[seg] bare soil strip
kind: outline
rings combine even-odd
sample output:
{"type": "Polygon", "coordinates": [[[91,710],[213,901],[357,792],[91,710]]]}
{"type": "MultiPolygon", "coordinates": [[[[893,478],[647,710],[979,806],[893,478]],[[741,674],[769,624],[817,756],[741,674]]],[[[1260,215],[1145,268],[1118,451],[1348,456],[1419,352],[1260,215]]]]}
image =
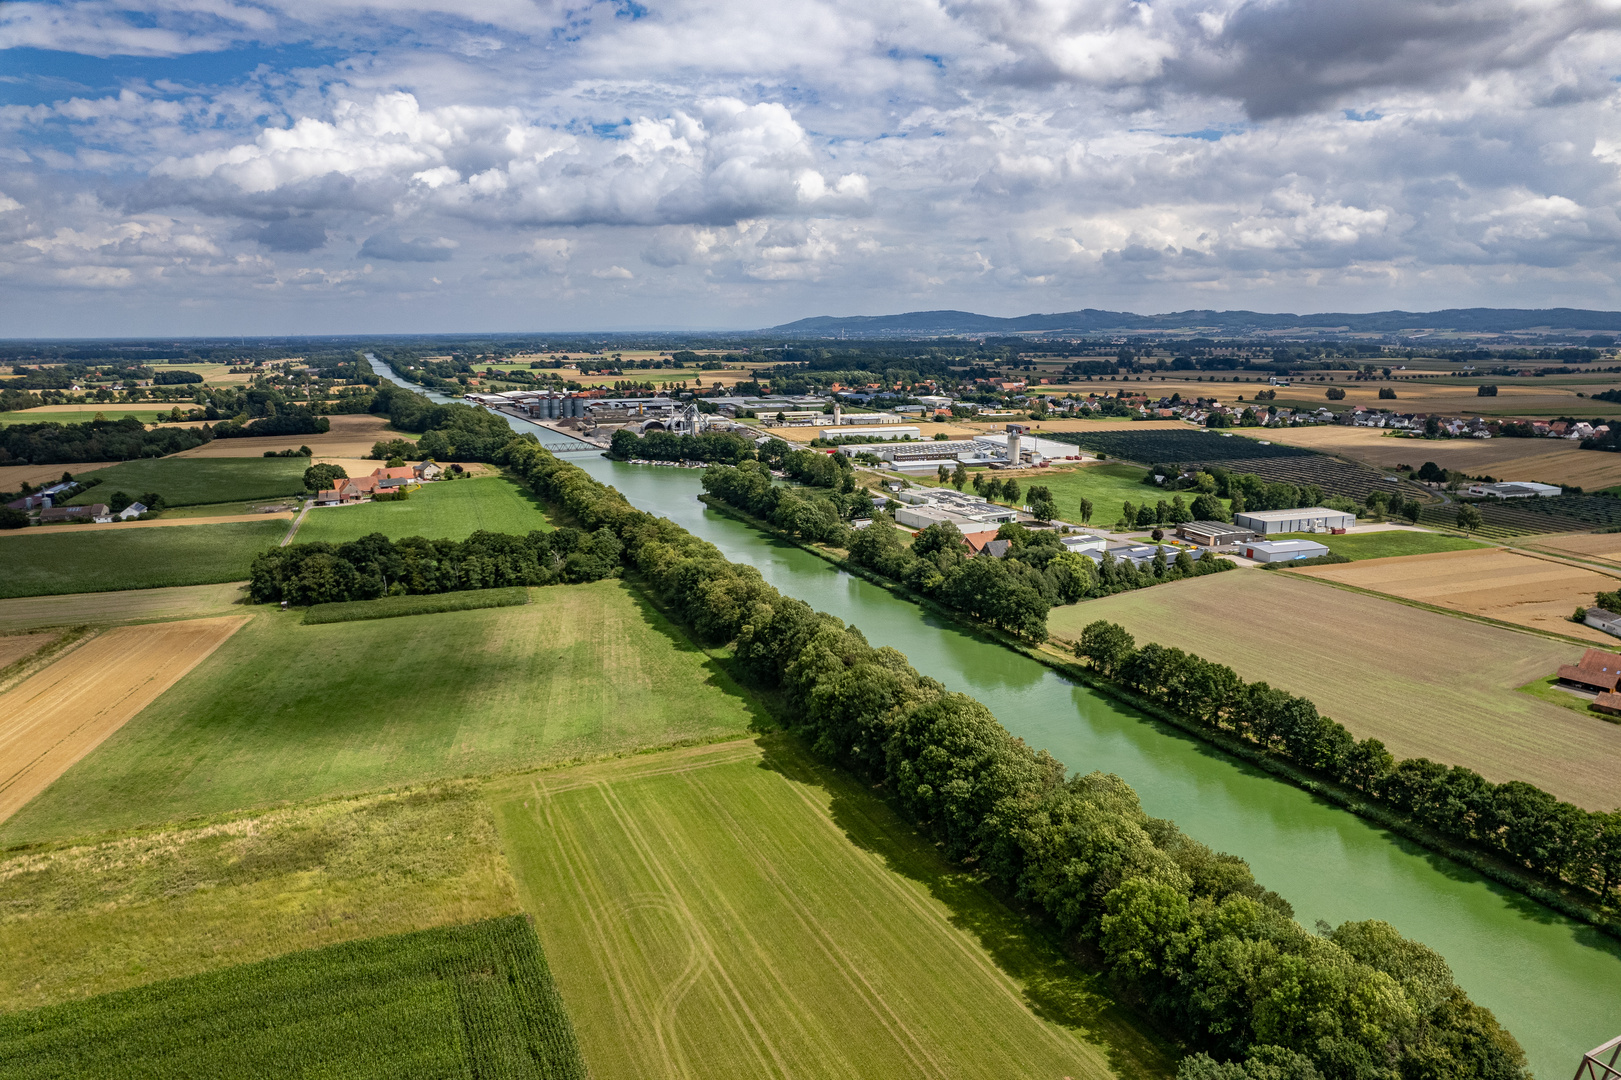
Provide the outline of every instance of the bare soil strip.
{"type": "Polygon", "coordinates": [[[0,669],[4,669],[39,650],[60,635],[49,633],[34,633],[18,635],[0,636],[0,669]]]}
{"type": "Polygon", "coordinates": [[[198,664],[249,620],[242,615],[111,629],[0,697],[0,821],[5,820],[198,664]]]}
{"type": "Polygon", "coordinates": [[[0,599],[0,633],[43,627],[98,625],[154,620],[190,618],[227,612],[240,597],[242,582],[233,583],[0,599]]]}

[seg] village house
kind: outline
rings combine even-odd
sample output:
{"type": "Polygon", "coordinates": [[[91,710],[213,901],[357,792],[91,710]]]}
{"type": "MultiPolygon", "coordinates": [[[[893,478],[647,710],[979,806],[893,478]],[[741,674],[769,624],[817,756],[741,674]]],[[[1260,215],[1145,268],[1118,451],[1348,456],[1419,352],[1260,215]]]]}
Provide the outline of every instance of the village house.
{"type": "Polygon", "coordinates": [[[364,501],[381,492],[397,491],[412,484],[432,481],[442,477],[443,468],[433,461],[427,461],[416,465],[374,469],[371,475],[338,480],[333,488],[318,492],[315,497],[316,504],[324,506],[348,504],[364,501]]]}

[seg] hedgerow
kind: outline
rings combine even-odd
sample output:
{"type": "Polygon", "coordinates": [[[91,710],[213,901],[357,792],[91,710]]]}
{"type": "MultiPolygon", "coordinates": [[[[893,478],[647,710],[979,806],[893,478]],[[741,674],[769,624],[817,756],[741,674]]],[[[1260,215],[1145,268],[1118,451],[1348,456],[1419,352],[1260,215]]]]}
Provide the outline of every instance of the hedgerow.
{"type": "Polygon", "coordinates": [[[1010,735],[983,704],[920,674],[894,648],[873,648],[858,630],[770,587],[753,567],[738,565],[676,524],[635,509],[618,493],[533,445],[512,443],[507,462],[541,494],[590,528],[611,528],[624,544],[623,557],[671,612],[705,642],[731,645],[739,673],[782,696],[790,723],[821,753],[875,786],[948,854],[1051,920],[1066,935],[1098,956],[1123,996],[1158,1016],[1198,1052],[1183,1062],[1183,1080],[1464,1080],[1520,1080],[1527,1075],[1523,1053],[1514,1038],[1456,985],[1442,957],[1381,922],[1348,922],[1326,934],[1313,934],[1294,922],[1288,903],[1256,882],[1247,864],[1188,838],[1172,822],[1147,816],[1132,789],[1117,777],[1097,773],[1069,778],[1063,764],[1010,735]]]}

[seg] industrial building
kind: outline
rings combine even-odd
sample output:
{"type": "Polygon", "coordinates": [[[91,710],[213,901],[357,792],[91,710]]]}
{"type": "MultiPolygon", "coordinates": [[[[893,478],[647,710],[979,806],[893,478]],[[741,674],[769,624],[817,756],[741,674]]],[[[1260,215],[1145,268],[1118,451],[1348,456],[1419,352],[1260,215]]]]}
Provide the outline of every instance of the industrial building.
{"type": "Polygon", "coordinates": [[[1326,532],[1349,529],[1355,525],[1355,514],[1319,507],[1296,509],[1247,512],[1234,515],[1234,524],[1263,536],[1296,532],[1326,532]]]}
{"type": "Polygon", "coordinates": [[[1176,536],[1196,544],[1213,547],[1232,545],[1255,539],[1256,534],[1250,529],[1236,525],[1214,521],[1196,521],[1177,526],[1176,536]]]}
{"type": "Polygon", "coordinates": [[[1258,562],[1267,563],[1281,562],[1320,557],[1329,554],[1329,549],[1323,544],[1307,540],[1292,539],[1272,541],[1250,541],[1239,546],[1239,554],[1258,562]]]}
{"type": "Polygon", "coordinates": [[[922,430],[916,425],[891,424],[880,426],[842,426],[822,429],[822,438],[844,438],[853,437],[885,440],[920,439],[922,430]]]}
{"type": "Polygon", "coordinates": [[[1559,496],[1564,489],[1556,485],[1528,482],[1498,482],[1472,484],[1467,490],[1469,495],[1507,499],[1559,496]]]}

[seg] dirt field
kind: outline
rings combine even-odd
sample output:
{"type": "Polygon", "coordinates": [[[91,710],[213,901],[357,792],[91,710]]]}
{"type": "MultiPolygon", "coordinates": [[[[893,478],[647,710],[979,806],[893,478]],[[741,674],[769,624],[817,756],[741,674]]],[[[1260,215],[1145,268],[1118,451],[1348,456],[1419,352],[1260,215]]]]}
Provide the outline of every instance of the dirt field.
{"type": "Polygon", "coordinates": [[[240,583],[227,583],[121,591],[0,599],[0,634],[33,628],[84,625],[108,625],[128,622],[188,618],[227,612],[243,595],[240,583]]]}
{"type": "Polygon", "coordinates": [[[1621,588],[1621,577],[1502,549],[1479,549],[1370,560],[1289,571],[1524,626],[1611,645],[1617,640],[1593,628],[1568,621],[1576,606],[1591,606],[1595,592],[1621,588]]]}
{"type": "Polygon", "coordinates": [[[28,634],[0,636],[0,669],[4,669],[19,660],[30,655],[57,638],[58,634],[48,633],[33,633],[28,634]]]}
{"type": "Polygon", "coordinates": [[[0,822],[9,817],[200,662],[249,620],[244,616],[228,617],[110,629],[0,697],[0,822]]]}
{"type": "Polygon", "coordinates": [[[1585,560],[1609,563],[1621,570],[1621,533],[1579,533],[1538,536],[1520,541],[1521,546],[1575,556],[1585,560]]]}
{"type": "Polygon", "coordinates": [[[1375,429],[1331,425],[1318,427],[1269,429],[1266,436],[1274,442],[1308,448],[1386,468],[1405,463],[1416,467],[1427,461],[1474,475],[1491,475],[1500,479],[1569,484],[1594,489],[1621,484],[1621,455],[1576,449],[1574,444],[1563,440],[1494,438],[1489,440],[1471,439],[1427,440],[1392,438],[1375,429]]]}
{"type": "MultiPolygon", "coordinates": [[[[1419,757],[1470,767],[1495,782],[1523,779],[1589,809],[1609,810],[1621,803],[1621,726],[1515,692],[1516,688],[1579,658],[1583,648],[1323,586],[1290,573],[1241,570],[1055,609],[1048,623],[1055,636],[1073,640],[1088,622],[1104,618],[1125,626],[1138,640],[1180,647],[1231,667],[1247,680],[1259,680],[1306,697],[1358,737],[1379,737],[1398,758],[1419,757]]],[[[1380,564],[1376,562],[1320,569],[1352,569],[1380,564]]],[[[1402,558],[1406,563],[1448,556],[1402,558]]]]}
{"type": "MultiPolygon", "coordinates": [[[[360,458],[371,452],[373,444],[379,440],[406,439],[415,441],[416,435],[386,430],[387,418],[366,414],[329,416],[331,428],[326,434],[222,439],[179,453],[174,457],[261,457],[267,451],[278,451],[308,446],[314,451],[317,460],[331,460],[335,458],[360,458]]],[[[373,461],[371,468],[381,464],[373,461]]]]}

